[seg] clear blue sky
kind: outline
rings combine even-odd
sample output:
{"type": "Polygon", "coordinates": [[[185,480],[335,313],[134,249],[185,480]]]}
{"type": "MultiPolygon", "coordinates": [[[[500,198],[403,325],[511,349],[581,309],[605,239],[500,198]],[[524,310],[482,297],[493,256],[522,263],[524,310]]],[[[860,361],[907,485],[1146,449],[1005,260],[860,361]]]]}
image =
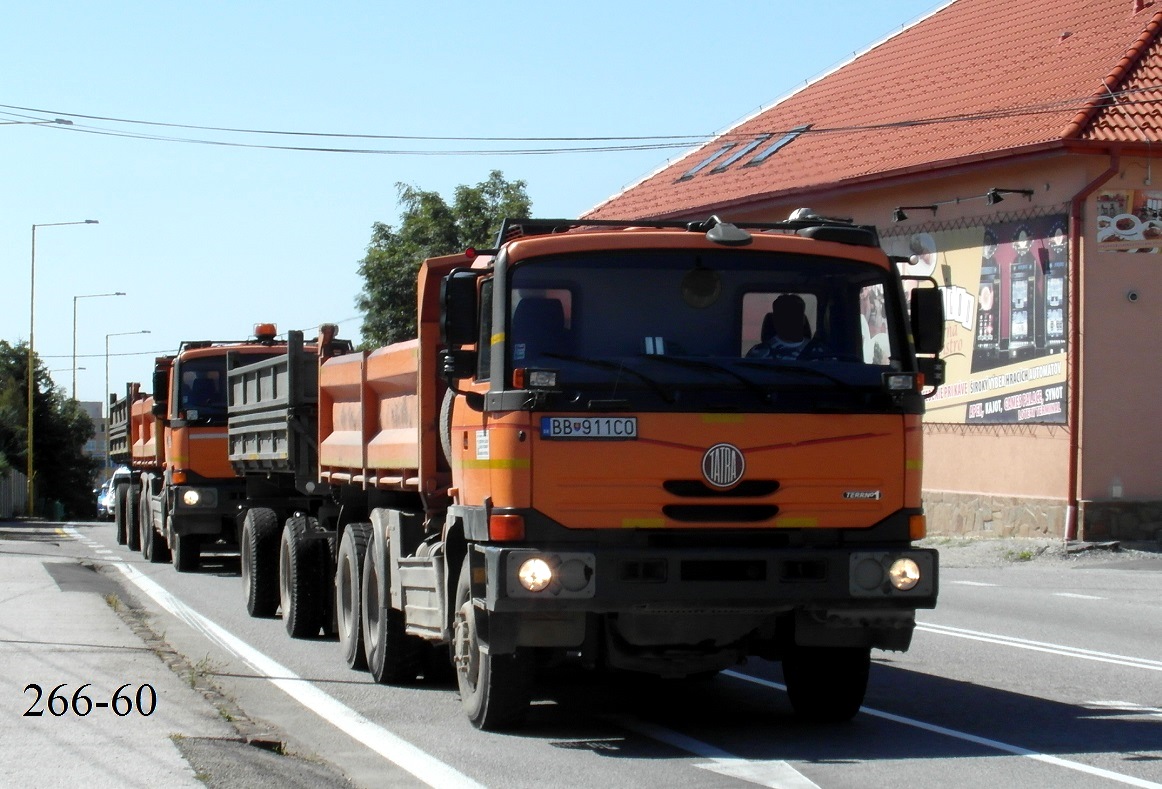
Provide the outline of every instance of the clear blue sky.
{"type": "Polygon", "coordinates": [[[338,321],[344,336],[359,340],[358,267],[375,221],[398,223],[397,182],[451,196],[456,185],[479,183],[495,168],[511,180],[525,180],[536,216],[575,217],[689,149],[515,155],[511,153],[447,153],[627,143],[494,142],[354,139],[257,135],[140,125],[80,116],[236,129],[431,137],[608,137],[707,135],[719,132],[943,4],[943,0],[834,0],[830,2],[552,2],[438,3],[211,0],[187,4],[42,0],[8,5],[0,32],[0,290],[0,338],[14,343],[28,339],[31,225],[97,219],[99,224],[37,229],[35,346],[61,387],[70,390],[74,296],[124,291],[126,296],[77,300],[78,399],[103,400],[106,334],[150,330],[150,335],[109,337],[109,381],[118,392],[129,379],[149,385],[153,356],[174,351],[181,340],[246,338],[256,322],[274,321],[282,331],[338,321]],[[238,144],[424,151],[430,155],[305,152],[141,139],[137,134],[238,144]],[[5,122],[57,117],[71,119],[74,127],[16,125],[5,122]]]}

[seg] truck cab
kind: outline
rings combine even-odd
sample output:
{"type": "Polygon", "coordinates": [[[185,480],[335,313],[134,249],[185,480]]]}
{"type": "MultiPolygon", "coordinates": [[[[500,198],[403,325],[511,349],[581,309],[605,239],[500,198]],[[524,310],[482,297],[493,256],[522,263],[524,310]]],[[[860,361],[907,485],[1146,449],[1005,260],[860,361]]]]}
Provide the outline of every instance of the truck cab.
{"type": "Polygon", "coordinates": [[[782,660],[793,704],[800,713],[823,720],[850,718],[863,700],[871,649],[907,650],[917,609],[936,605],[938,561],[935,552],[911,546],[925,533],[921,496],[923,402],[940,378],[943,317],[935,282],[904,279],[879,246],[876,230],[803,212],[786,222],[733,225],[723,222],[514,221],[496,250],[447,275],[443,287],[444,367],[457,394],[446,438],[454,495],[447,519],[463,536],[473,611],[457,609],[462,695],[494,684],[507,656],[538,648],[573,649],[606,666],[668,676],[705,675],[754,655],[782,660]],[[472,658],[472,639],[486,641],[487,666],[472,658]]]}

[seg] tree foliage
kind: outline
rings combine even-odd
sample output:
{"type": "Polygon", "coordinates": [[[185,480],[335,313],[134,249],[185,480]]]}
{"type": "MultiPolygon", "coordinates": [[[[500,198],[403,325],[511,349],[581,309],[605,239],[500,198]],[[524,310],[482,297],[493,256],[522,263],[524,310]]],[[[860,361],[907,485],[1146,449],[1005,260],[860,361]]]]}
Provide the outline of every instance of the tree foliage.
{"type": "MultiPolygon", "coordinates": [[[[76,402],[56,386],[38,358],[34,360],[34,442],[33,453],[36,499],[61,501],[67,517],[90,517],[95,513],[92,486],[100,460],[84,455],[83,447],[93,434],[93,423],[76,402]]],[[[23,343],[14,346],[0,339],[0,472],[8,465],[23,471],[27,467],[28,346],[23,343]]]]}
{"type": "Polygon", "coordinates": [[[356,304],[364,314],[362,329],[365,347],[376,347],[416,337],[417,272],[424,258],[461,252],[468,247],[487,247],[492,245],[505,217],[528,217],[532,208],[524,181],[506,181],[501,172],[493,170],[487,180],[474,186],[461,185],[456,188],[451,206],[437,193],[401,183],[396,185],[403,208],[399,228],[376,222],[372,228],[372,238],[359,269],[365,286],[356,304]]]}

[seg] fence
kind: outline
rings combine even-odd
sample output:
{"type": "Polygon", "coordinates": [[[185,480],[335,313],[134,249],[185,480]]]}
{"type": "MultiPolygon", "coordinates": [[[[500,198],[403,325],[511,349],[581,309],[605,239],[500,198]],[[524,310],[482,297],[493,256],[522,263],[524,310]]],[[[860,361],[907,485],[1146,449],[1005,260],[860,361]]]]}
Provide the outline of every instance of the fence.
{"type": "Polygon", "coordinates": [[[27,477],[23,473],[11,468],[6,474],[0,472],[0,519],[11,519],[26,512],[27,497],[27,477]]]}

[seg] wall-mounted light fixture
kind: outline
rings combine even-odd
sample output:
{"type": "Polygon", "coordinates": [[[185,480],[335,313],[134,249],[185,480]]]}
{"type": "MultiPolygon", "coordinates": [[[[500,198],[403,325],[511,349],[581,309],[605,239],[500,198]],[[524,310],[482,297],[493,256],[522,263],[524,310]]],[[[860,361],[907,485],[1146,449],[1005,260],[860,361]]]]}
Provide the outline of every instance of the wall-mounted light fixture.
{"type": "Polygon", "coordinates": [[[1027,189],[1012,189],[992,188],[985,194],[986,205],[993,205],[1003,201],[1002,194],[1020,194],[1031,200],[1035,190],[1027,189]]]}
{"type": "Polygon", "coordinates": [[[933,216],[935,216],[939,207],[935,204],[928,205],[919,205],[901,206],[894,209],[893,216],[893,222],[905,221],[908,217],[905,210],[930,210],[933,216]]]}
{"type": "Polygon", "coordinates": [[[1035,190],[1029,189],[1015,189],[993,188],[981,196],[961,197],[940,201],[925,205],[903,206],[896,207],[893,212],[893,222],[905,221],[908,217],[906,210],[930,210],[934,217],[940,205],[958,204],[966,200],[984,199],[987,205],[994,205],[1004,200],[1003,194],[1020,194],[1031,200],[1035,190]]]}

